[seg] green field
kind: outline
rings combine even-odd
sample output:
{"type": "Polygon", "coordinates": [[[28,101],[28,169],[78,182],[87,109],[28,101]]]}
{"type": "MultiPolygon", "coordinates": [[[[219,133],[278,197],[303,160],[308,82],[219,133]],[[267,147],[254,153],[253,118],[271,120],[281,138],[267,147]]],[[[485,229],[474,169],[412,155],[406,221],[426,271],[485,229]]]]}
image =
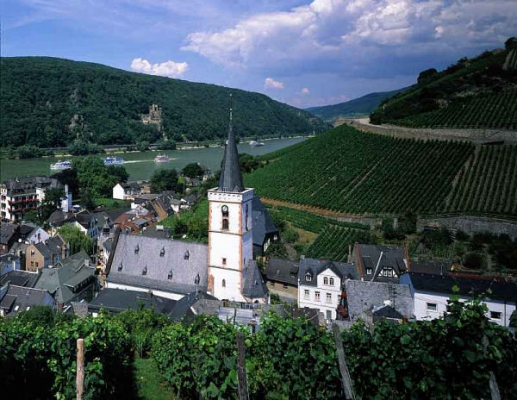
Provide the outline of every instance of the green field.
{"type": "Polygon", "coordinates": [[[384,136],[359,132],[349,126],[341,126],[293,147],[267,156],[267,165],[245,176],[246,186],[255,188],[260,196],[282,201],[346,213],[363,214],[401,214],[409,210],[422,214],[437,214],[447,212],[470,212],[515,216],[517,212],[515,192],[517,186],[515,169],[517,156],[517,146],[477,147],[467,142],[425,141],[406,139],[397,139],[384,136]]]}

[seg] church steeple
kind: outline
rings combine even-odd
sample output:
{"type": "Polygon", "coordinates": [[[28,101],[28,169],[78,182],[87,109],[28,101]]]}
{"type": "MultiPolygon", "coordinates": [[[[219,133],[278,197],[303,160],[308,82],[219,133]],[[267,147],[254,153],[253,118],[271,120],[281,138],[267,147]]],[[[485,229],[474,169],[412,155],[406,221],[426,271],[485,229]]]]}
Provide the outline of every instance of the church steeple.
{"type": "Polygon", "coordinates": [[[218,191],[229,192],[240,192],[244,191],[244,186],[241,172],[240,171],[237,147],[235,141],[232,122],[232,96],[230,93],[229,129],[227,142],[222,163],[222,167],[219,182],[218,191]]]}

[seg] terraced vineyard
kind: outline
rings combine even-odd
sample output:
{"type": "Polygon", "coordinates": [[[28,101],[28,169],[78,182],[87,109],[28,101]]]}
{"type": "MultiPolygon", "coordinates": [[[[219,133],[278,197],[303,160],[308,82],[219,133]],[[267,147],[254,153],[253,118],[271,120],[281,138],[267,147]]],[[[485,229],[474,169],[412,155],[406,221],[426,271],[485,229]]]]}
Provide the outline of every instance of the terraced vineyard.
{"type": "Polygon", "coordinates": [[[467,142],[425,141],[406,139],[395,139],[384,136],[359,132],[348,126],[341,126],[326,133],[304,142],[292,149],[269,155],[270,164],[245,176],[246,186],[255,188],[260,196],[339,212],[361,214],[401,214],[409,210],[422,214],[433,214],[447,212],[473,212],[515,216],[517,212],[515,192],[517,186],[516,167],[517,151],[515,146],[478,147],[467,142]]]}
{"type": "Polygon", "coordinates": [[[280,206],[271,211],[278,214],[280,218],[291,223],[294,227],[318,234],[330,224],[342,227],[365,230],[369,230],[369,226],[358,223],[337,221],[337,220],[327,218],[304,211],[280,206]]]}
{"type": "Polygon", "coordinates": [[[480,97],[475,97],[457,101],[448,107],[436,110],[426,113],[419,114],[396,121],[398,125],[423,128],[441,127],[448,128],[479,128],[512,129],[517,129],[517,92],[509,92],[480,97]]]}
{"type": "Polygon", "coordinates": [[[474,146],[466,143],[450,143],[442,141],[425,142],[407,139],[395,139],[378,135],[361,133],[348,126],[341,126],[307,141],[290,151],[286,151],[271,162],[264,168],[259,169],[245,177],[247,186],[256,188],[259,195],[276,199],[349,213],[400,213],[410,209],[420,212],[442,211],[445,207],[445,200],[452,187],[453,179],[474,150],[474,146]]]}
{"type": "Polygon", "coordinates": [[[478,213],[487,213],[501,215],[517,215],[517,146],[490,146],[478,148],[469,161],[469,165],[461,170],[454,188],[450,195],[447,210],[452,212],[463,211],[478,213]]]}
{"type": "Polygon", "coordinates": [[[344,227],[328,224],[311,246],[308,248],[306,256],[310,258],[326,258],[340,262],[346,262],[349,254],[349,245],[353,246],[356,242],[366,244],[372,243],[374,239],[368,231],[344,228],[344,227]]]}

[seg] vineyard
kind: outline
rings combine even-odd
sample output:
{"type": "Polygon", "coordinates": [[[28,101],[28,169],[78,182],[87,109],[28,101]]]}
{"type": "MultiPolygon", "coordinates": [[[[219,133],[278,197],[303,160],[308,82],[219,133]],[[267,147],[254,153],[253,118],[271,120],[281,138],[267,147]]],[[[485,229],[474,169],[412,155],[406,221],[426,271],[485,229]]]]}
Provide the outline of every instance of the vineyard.
{"type": "Polygon", "coordinates": [[[457,100],[447,107],[397,120],[396,124],[410,127],[427,128],[472,128],[517,129],[517,92],[514,91],[478,97],[471,97],[457,100]]]}
{"type": "Polygon", "coordinates": [[[487,213],[501,215],[517,215],[517,146],[486,146],[478,148],[472,155],[467,167],[461,169],[455,186],[448,199],[447,212],[460,212],[487,213]]]}
{"type": "Polygon", "coordinates": [[[341,126],[331,131],[307,141],[293,150],[278,157],[275,161],[245,177],[247,186],[256,188],[259,195],[275,199],[281,200],[349,213],[402,213],[409,209],[419,212],[432,212],[443,211],[446,198],[452,188],[452,183],[456,175],[474,150],[474,146],[467,143],[452,143],[441,141],[430,141],[426,142],[407,139],[396,139],[378,135],[361,133],[348,126],[341,126]]]}
{"type": "Polygon", "coordinates": [[[369,226],[363,224],[357,223],[339,221],[310,213],[306,211],[298,210],[287,207],[280,206],[270,210],[272,212],[282,219],[291,223],[294,227],[318,234],[330,224],[342,227],[356,229],[368,230],[369,226]]]}
{"type": "Polygon", "coordinates": [[[341,262],[347,262],[349,251],[349,246],[352,246],[356,243],[369,244],[375,241],[375,237],[370,234],[370,232],[362,230],[349,229],[334,225],[328,224],[309,248],[308,248],[306,256],[310,258],[323,258],[341,262]]]}
{"type": "MultiPolygon", "coordinates": [[[[133,371],[135,353],[153,363],[160,386],[170,389],[176,399],[237,399],[239,374],[236,340],[238,334],[242,338],[247,389],[250,399],[343,399],[335,341],[331,333],[304,318],[283,317],[273,312],[266,313],[260,319],[260,327],[255,334],[246,326],[225,323],[215,316],[198,315],[189,323],[173,323],[151,310],[128,311],[112,316],[104,314],[96,318],[88,317],[82,319],[54,312],[48,308],[48,312],[21,312],[13,318],[0,318],[0,368],[3,392],[16,399],[76,399],[76,338],[84,338],[84,399],[153,399],[157,397],[136,397],[137,388],[143,378],[140,372],[133,371]],[[43,319],[42,314],[48,315],[57,322],[43,319]]],[[[514,336],[509,330],[487,321],[486,306],[475,300],[465,303],[451,298],[447,318],[399,324],[381,322],[371,331],[360,321],[341,334],[356,399],[490,399],[489,375],[494,374],[502,399],[514,399],[517,394],[517,349],[514,336]]]]}

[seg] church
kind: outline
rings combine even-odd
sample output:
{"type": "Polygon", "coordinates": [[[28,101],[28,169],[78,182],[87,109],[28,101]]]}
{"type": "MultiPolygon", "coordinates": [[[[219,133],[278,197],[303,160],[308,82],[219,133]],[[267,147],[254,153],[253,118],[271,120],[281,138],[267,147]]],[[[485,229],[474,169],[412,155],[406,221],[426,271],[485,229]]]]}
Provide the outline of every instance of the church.
{"type": "MultiPolygon", "coordinates": [[[[154,238],[124,233],[118,233],[114,241],[114,250],[111,254],[107,267],[106,288],[113,288],[151,292],[158,296],[177,300],[194,291],[204,291],[218,299],[249,303],[268,303],[268,290],[253,256],[254,244],[254,224],[269,220],[267,213],[252,188],[245,188],[239,165],[238,152],[233,131],[232,112],[230,107],[230,117],[229,128],[218,186],[208,191],[209,210],[208,223],[208,245],[163,238],[154,238]],[[262,209],[253,211],[254,204],[262,209]]],[[[261,225],[261,237],[264,238],[264,227],[261,225]]]]}

